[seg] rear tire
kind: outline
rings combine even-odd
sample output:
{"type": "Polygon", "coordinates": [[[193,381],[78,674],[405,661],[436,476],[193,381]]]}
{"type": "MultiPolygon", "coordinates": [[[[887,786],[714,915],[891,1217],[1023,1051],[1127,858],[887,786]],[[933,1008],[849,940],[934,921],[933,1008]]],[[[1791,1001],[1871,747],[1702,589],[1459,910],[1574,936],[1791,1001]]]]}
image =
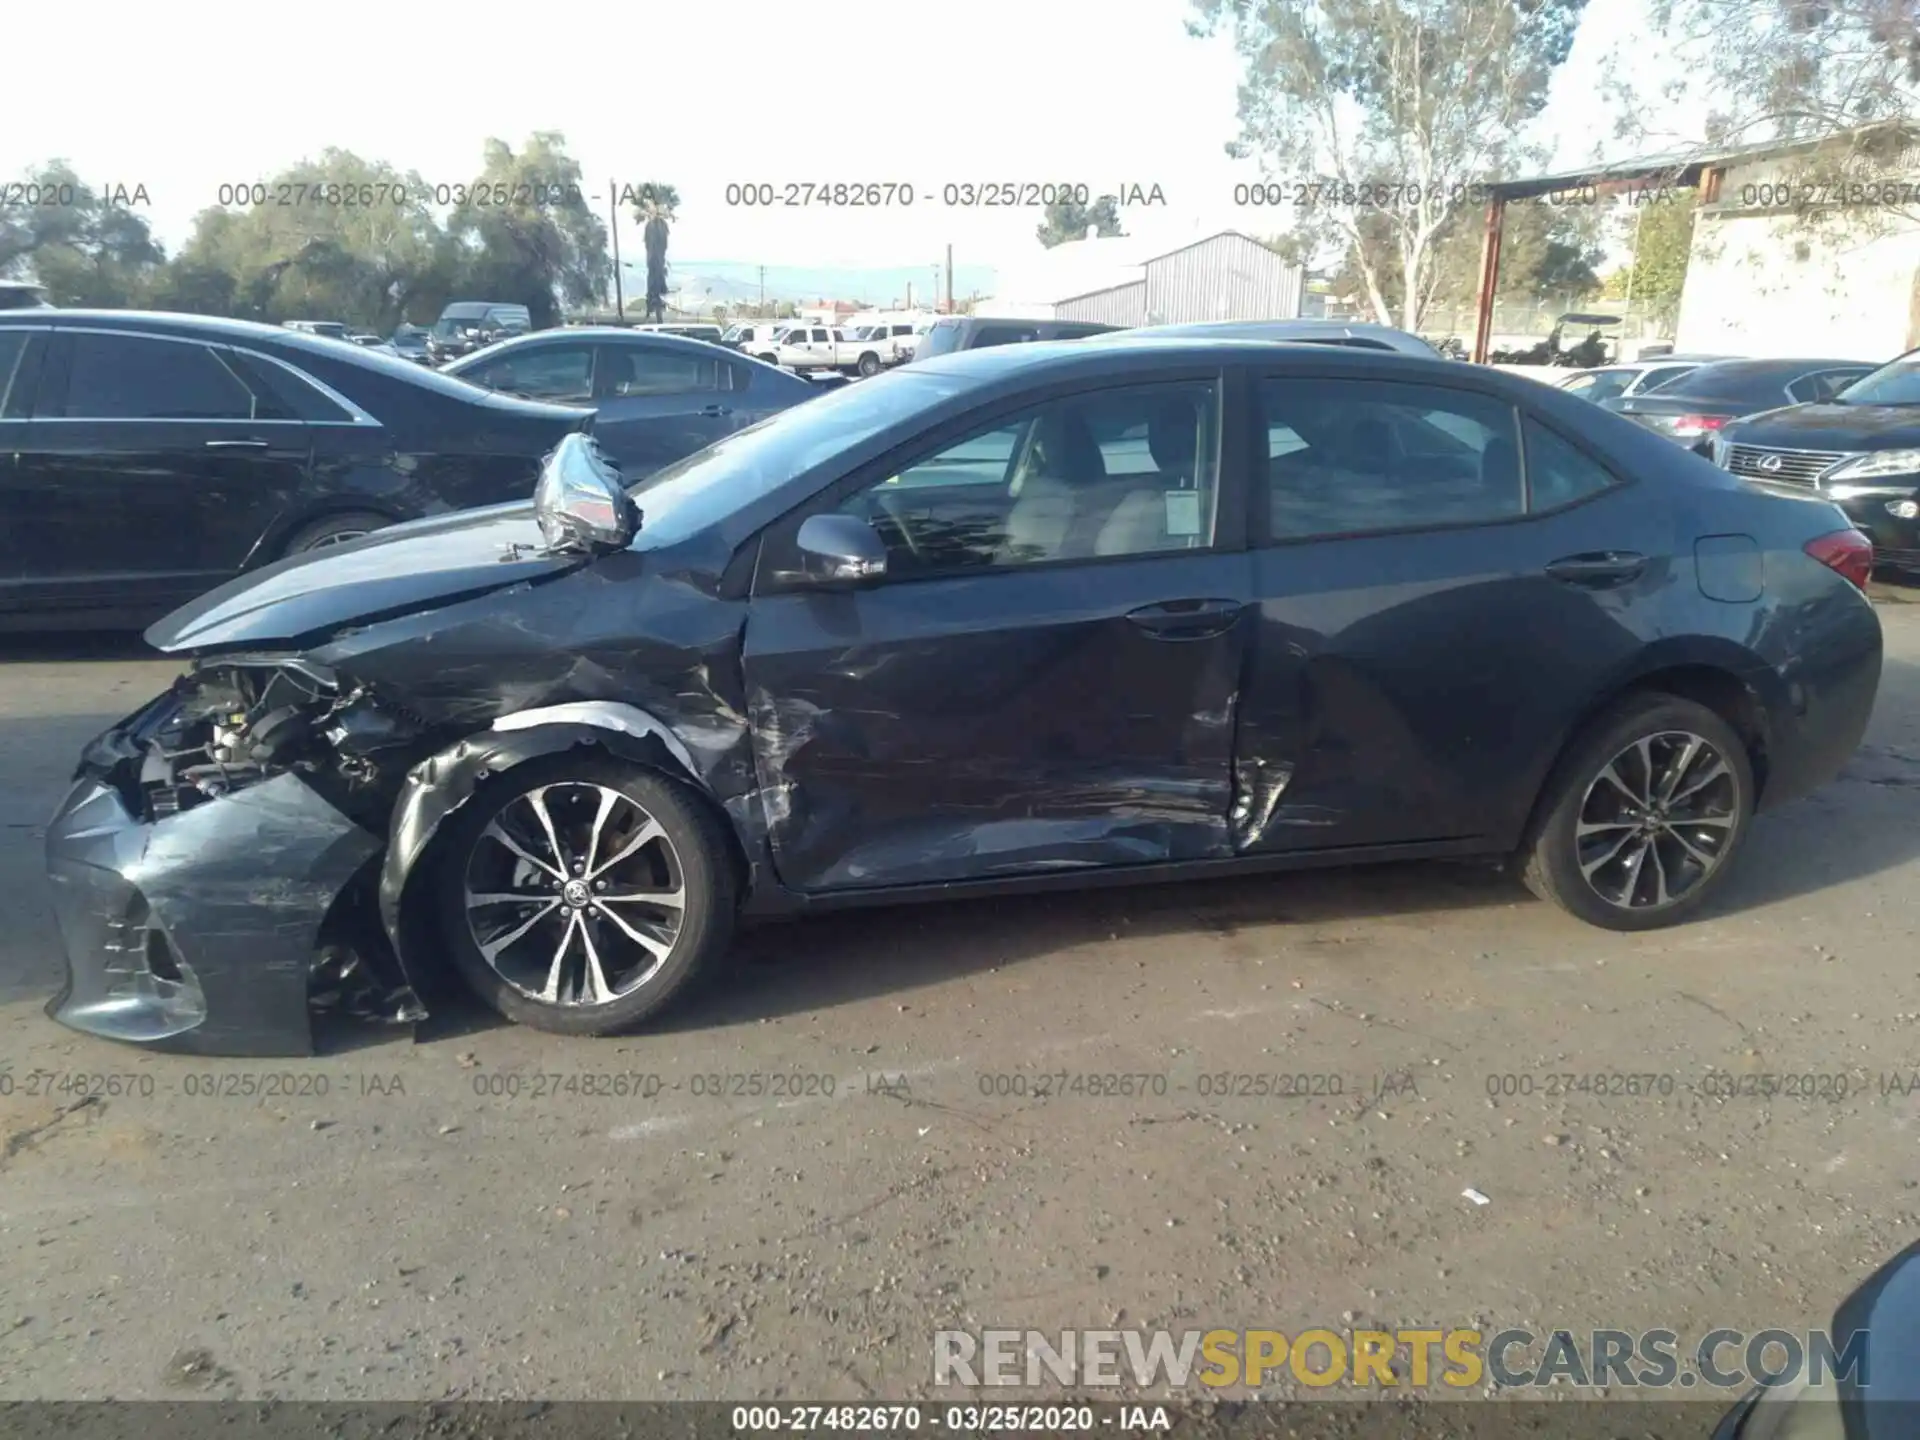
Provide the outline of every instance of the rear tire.
{"type": "Polygon", "coordinates": [[[296,530],[281,550],[284,557],[328,547],[356,539],[393,523],[389,517],[371,512],[350,512],[322,517],[296,530]]]}
{"type": "Polygon", "coordinates": [[[1574,740],[1549,781],[1522,853],[1522,877],[1531,891],[1590,924],[1616,931],[1643,931],[1678,923],[1696,911],[1722,882],[1750,827],[1756,789],[1745,743],[1727,722],[1704,705],[1667,694],[1632,695],[1599,716],[1574,740]]]}
{"type": "Polygon", "coordinates": [[[880,360],[876,354],[869,352],[861,355],[858,360],[856,368],[860,377],[869,378],[878,373],[881,368],[880,360]]]}
{"type": "Polygon", "coordinates": [[[735,876],[718,819],[698,798],[661,774],[606,758],[575,753],[517,766],[481,790],[448,822],[437,868],[438,914],[454,962],[476,994],[503,1017],[535,1029],[567,1035],[606,1035],[625,1031],[661,1011],[701,977],[712,973],[730,945],[735,917],[735,876]]]}

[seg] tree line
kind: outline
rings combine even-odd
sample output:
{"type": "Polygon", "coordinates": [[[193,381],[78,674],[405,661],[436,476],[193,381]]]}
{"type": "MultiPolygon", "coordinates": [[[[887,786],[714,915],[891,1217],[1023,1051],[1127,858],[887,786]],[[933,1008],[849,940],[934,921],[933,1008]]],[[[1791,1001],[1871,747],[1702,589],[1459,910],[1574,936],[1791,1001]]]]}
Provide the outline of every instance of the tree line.
{"type": "MultiPolygon", "coordinates": [[[[556,323],[562,310],[599,305],[613,278],[604,187],[587,183],[559,132],[536,132],[518,150],[498,138],[486,141],[477,171],[457,184],[431,184],[414,172],[333,147],[254,184],[238,185],[196,215],[189,238],[170,256],[152,234],[141,206],[87,184],[63,159],[36,166],[16,189],[25,202],[0,210],[0,277],[29,269],[56,305],[185,311],[275,322],[301,318],[340,320],[384,334],[402,322],[429,323],[451,299],[478,299],[525,304],[539,326],[556,323]]],[[[679,201],[673,185],[643,182],[619,186],[612,198],[641,225],[648,272],[646,294],[629,297],[635,309],[665,302],[669,229],[679,201]]]]}

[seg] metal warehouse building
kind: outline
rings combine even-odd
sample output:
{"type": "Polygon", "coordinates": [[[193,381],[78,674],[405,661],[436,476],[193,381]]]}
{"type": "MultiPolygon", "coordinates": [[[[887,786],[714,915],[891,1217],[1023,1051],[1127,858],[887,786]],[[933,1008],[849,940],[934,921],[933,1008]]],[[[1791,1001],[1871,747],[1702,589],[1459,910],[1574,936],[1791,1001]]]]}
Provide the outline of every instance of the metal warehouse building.
{"type": "Polygon", "coordinates": [[[975,315],[1035,319],[1073,319],[1125,326],[1224,320],[1297,318],[1301,312],[1305,272],[1245,235],[1228,230],[1167,252],[1153,253],[1131,237],[1088,238],[1055,246],[1024,272],[1003,277],[998,295],[975,306],[975,315]]]}

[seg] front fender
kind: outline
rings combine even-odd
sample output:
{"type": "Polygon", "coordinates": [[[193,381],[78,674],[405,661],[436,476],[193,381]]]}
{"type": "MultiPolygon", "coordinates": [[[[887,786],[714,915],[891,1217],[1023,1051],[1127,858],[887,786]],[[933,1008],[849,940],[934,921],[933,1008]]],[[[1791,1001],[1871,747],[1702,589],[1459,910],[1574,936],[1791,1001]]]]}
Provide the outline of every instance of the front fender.
{"type": "Polygon", "coordinates": [[[409,885],[443,823],[469,800],[485,780],[525,762],[580,746],[599,746],[623,759],[669,774],[710,795],[684,743],[662,721],[637,707],[616,702],[586,700],[502,715],[486,730],[470,735],[410,768],[393,810],[379,884],[379,907],[382,922],[408,981],[417,985],[424,945],[405,923],[409,885]]]}

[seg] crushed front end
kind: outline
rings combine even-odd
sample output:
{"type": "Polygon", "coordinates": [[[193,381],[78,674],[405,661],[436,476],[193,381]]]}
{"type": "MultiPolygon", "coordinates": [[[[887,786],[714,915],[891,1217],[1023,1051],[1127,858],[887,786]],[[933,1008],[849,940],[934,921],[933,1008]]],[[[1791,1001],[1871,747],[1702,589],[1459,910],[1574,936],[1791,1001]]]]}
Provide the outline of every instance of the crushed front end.
{"type": "Polygon", "coordinates": [[[311,1054],[313,1007],[335,1004],[375,1018],[409,1022],[424,1013],[379,930],[374,862],[385,846],[385,820],[405,766],[385,758],[404,755],[420,731],[415,722],[325,668],[293,656],[233,656],[202,662],[161,696],[87,745],[69,794],[47,829],[47,864],[69,975],[47,1012],[62,1023],[100,1036],[179,1052],[230,1055],[311,1054]]]}

